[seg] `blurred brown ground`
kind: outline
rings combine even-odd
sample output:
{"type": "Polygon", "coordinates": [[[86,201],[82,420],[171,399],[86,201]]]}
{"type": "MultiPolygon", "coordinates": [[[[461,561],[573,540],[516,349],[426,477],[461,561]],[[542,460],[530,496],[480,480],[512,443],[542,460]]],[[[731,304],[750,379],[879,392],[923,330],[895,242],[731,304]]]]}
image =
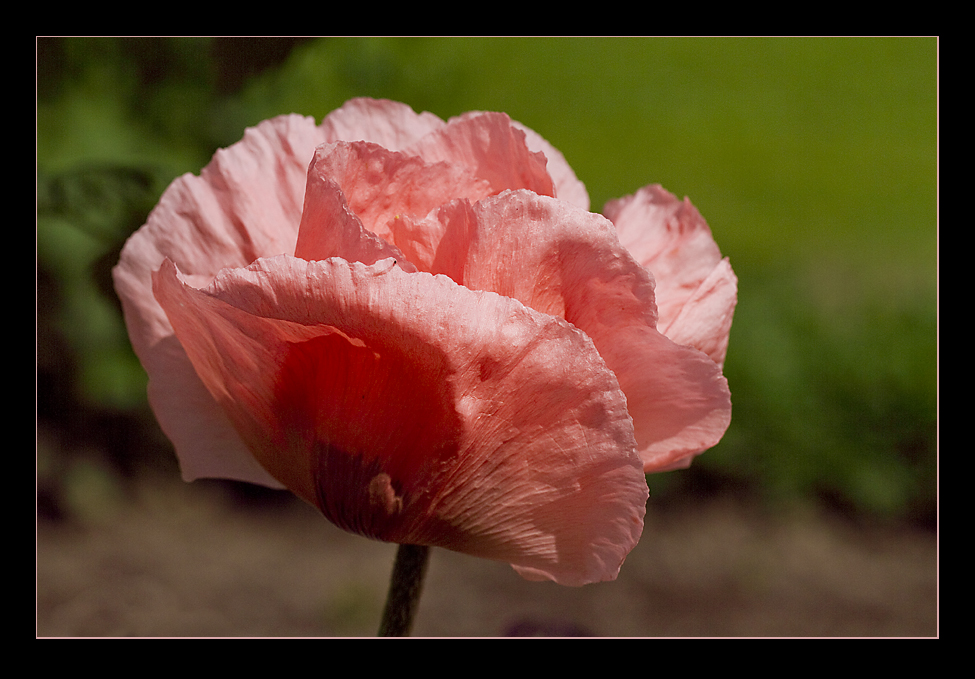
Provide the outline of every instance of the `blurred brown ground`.
{"type": "MultiPolygon", "coordinates": [[[[788,512],[772,517],[721,499],[680,509],[650,510],[642,540],[628,558],[617,581],[576,588],[524,581],[505,565],[434,549],[414,636],[602,636],[621,637],[782,636],[934,636],[938,635],[937,538],[931,531],[862,526],[808,511],[788,512]]],[[[37,636],[228,636],[373,636],[378,625],[395,548],[338,531],[311,508],[288,497],[248,504],[219,484],[186,484],[167,477],[165,481],[139,483],[130,492],[102,493],[102,502],[88,504],[87,515],[59,521],[39,520],[37,532],[37,636]]]]}

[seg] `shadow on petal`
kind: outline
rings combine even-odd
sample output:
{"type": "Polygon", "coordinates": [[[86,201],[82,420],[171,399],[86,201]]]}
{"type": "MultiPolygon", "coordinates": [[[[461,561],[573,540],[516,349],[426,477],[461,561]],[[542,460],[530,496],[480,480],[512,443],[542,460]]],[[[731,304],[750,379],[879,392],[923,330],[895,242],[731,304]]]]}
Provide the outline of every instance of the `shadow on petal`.
{"type": "Polygon", "coordinates": [[[510,563],[526,575],[574,585],[613,578],[642,531],[647,491],[624,395],[587,336],[561,319],[536,312],[512,299],[464,288],[446,277],[404,272],[387,259],[371,267],[336,259],[314,262],[279,256],[219,275],[205,291],[184,285],[169,262],[156,275],[156,293],[198,374],[267,472],[343,527],[381,540],[442,547],[510,563]]]}

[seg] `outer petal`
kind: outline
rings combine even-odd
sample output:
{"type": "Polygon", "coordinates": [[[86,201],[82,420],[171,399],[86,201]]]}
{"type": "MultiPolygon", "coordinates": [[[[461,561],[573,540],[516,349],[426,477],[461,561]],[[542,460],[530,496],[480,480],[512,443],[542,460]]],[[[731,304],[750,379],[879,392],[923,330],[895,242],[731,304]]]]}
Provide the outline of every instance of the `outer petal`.
{"type": "Polygon", "coordinates": [[[719,367],[723,367],[726,356],[734,310],[737,302],[737,279],[727,258],[721,260],[687,300],[677,316],[666,330],[665,334],[675,342],[695,347],[706,353],[719,367]]]}
{"type": "Polygon", "coordinates": [[[605,206],[604,213],[616,226],[621,242],[639,262],[653,273],[657,283],[656,291],[660,330],[670,338],[705,351],[720,366],[724,361],[737,294],[737,280],[727,261],[723,259],[704,219],[688,200],[681,201],[656,184],[639,190],[636,194],[612,201],[605,206]]]}
{"type": "MultiPolygon", "coordinates": [[[[321,127],[325,138],[330,141],[366,141],[373,142],[392,151],[404,150],[414,145],[427,134],[440,131],[449,124],[462,128],[468,118],[486,116],[490,119],[504,115],[495,113],[472,112],[446,123],[438,117],[428,112],[417,114],[407,105],[394,101],[359,98],[350,100],[323,120],[321,127]]],[[[589,198],[584,185],[577,177],[562,154],[538,133],[516,121],[507,121],[510,125],[519,130],[525,135],[525,142],[531,152],[541,152],[547,160],[547,172],[554,181],[558,197],[585,209],[589,210],[589,198]]],[[[532,188],[528,187],[505,186],[502,188],[532,188]]],[[[461,158],[466,165],[468,158],[461,158]]]]}
{"type": "Polygon", "coordinates": [[[590,209],[590,199],[584,184],[580,181],[562,153],[535,131],[516,121],[512,121],[513,125],[524,132],[526,136],[526,142],[530,150],[543,153],[547,160],[547,170],[555,184],[555,196],[587,211],[590,209]]]}
{"type": "Polygon", "coordinates": [[[677,344],[657,332],[652,278],[619,243],[612,224],[602,216],[589,213],[563,202],[518,190],[482,200],[472,208],[472,215],[463,219],[467,244],[454,243],[455,251],[466,245],[467,255],[460,272],[464,285],[475,289],[492,290],[517,299],[537,310],[564,318],[588,334],[619,381],[634,421],[638,446],[646,471],[660,471],[689,462],[690,457],[716,444],[729,426],[731,406],[727,384],[718,367],[698,350],[677,344]]]}
{"type": "Polygon", "coordinates": [[[340,108],[330,113],[322,122],[321,129],[324,136],[323,141],[362,141],[373,142],[393,151],[403,150],[427,134],[444,127],[446,123],[434,114],[427,112],[417,114],[408,105],[393,101],[364,98],[357,98],[348,101],[340,108]]]}
{"type": "Polygon", "coordinates": [[[434,545],[511,563],[524,575],[573,585],[615,578],[623,559],[639,538],[647,493],[623,394],[586,336],[563,321],[528,309],[512,299],[460,287],[447,278],[405,273],[388,260],[369,267],[336,259],[316,263],[283,256],[222,274],[203,292],[180,283],[171,263],[156,275],[156,292],[204,383],[270,473],[341,526],[386,541],[434,545]]]}
{"type": "Polygon", "coordinates": [[[325,140],[311,118],[283,115],[248,130],[241,142],[218,152],[199,176],[185,175],[172,182],[142,228],[129,239],[113,272],[116,290],[122,302],[127,328],[135,351],[149,374],[149,399],[165,433],[180,451],[191,445],[211,452],[203,466],[182,459],[182,472],[187,481],[204,476],[217,476],[278,486],[251,458],[223,413],[215,407],[180,346],[172,338],[172,327],[152,294],[151,275],[167,257],[179,262],[183,271],[202,287],[224,267],[245,266],[260,256],[293,252],[299,225],[308,161],[315,146],[325,140]],[[160,376],[166,376],[166,388],[179,381],[179,390],[160,389],[160,376]]]}

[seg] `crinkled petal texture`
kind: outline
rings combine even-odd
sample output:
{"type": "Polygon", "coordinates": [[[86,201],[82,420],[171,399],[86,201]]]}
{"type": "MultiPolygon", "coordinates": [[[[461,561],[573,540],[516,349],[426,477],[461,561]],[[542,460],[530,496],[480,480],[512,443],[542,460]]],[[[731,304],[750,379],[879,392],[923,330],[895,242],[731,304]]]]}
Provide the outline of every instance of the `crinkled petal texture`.
{"type": "Polygon", "coordinates": [[[721,370],[735,298],[735,278],[696,211],[653,186],[609,206],[608,219],[588,212],[589,196],[560,153],[537,134],[500,113],[473,112],[445,121],[394,102],[357,98],[315,124],[311,118],[284,116],[259,124],[237,144],[219,152],[198,177],[186,175],[172,182],[146,224],[128,242],[113,273],[134,348],[149,375],[149,399],[161,425],[175,445],[184,478],[218,477],[289,488],[344,528],[382,540],[434,545],[510,562],[526,577],[576,584],[612,578],[640,535],[647,492],[643,472],[679,468],[720,439],[730,421],[730,396],[721,370]]]}
{"type": "Polygon", "coordinates": [[[731,407],[728,385],[715,361],[694,347],[682,345],[658,332],[653,277],[621,246],[611,221],[567,203],[520,189],[488,197],[472,205],[466,200],[452,201],[423,220],[423,232],[440,234],[424,251],[410,251],[411,263],[421,270],[443,273],[470,289],[493,291],[518,300],[536,310],[566,319],[589,335],[609,367],[614,371],[627,398],[646,472],[686,467],[693,456],[717,444],[730,423],[731,407]]]}
{"type": "Polygon", "coordinates": [[[302,208],[308,161],[313,146],[326,141],[311,119],[286,115],[248,130],[240,143],[218,152],[199,176],[186,174],[172,182],[142,228],[127,241],[113,275],[133,347],[149,376],[148,397],[162,428],[176,448],[184,478],[221,477],[280,487],[247,451],[224,414],[204,388],[174,334],[166,314],[152,296],[151,276],[167,257],[179,263],[184,274],[197,285],[206,285],[222,268],[246,266],[260,256],[294,252],[302,208]]]}
{"type": "Polygon", "coordinates": [[[720,366],[724,364],[733,315],[737,300],[737,280],[727,259],[722,257],[709,228],[697,209],[686,199],[681,201],[658,185],[644,187],[635,194],[607,203],[604,214],[615,224],[621,242],[640,263],[653,273],[657,281],[656,301],[659,312],[659,329],[676,342],[693,346],[705,352],[720,366]]]}
{"type": "Polygon", "coordinates": [[[175,265],[167,262],[154,278],[155,294],[202,381],[265,469],[277,480],[317,507],[338,526],[367,536],[394,542],[440,546],[477,556],[508,561],[526,577],[576,585],[613,578],[641,534],[647,492],[624,395],[587,335],[560,319],[528,308],[511,298],[465,288],[442,276],[405,272],[388,259],[370,266],[334,259],[312,262],[282,255],[223,273],[202,291],[180,282],[175,265]]]}
{"type": "MultiPolygon", "coordinates": [[[[521,176],[531,185],[517,186],[550,193],[561,187],[575,200],[589,203],[585,191],[562,156],[554,153],[547,164],[557,178],[557,187],[545,173],[547,142],[498,113],[470,114],[446,122],[429,113],[418,114],[404,104],[385,100],[355,99],[328,115],[318,127],[312,118],[295,115],[280,116],[247,130],[242,141],[218,152],[199,176],[187,174],[173,181],[143,227],[128,240],[113,274],[133,347],[149,376],[149,399],[161,427],[174,444],[185,480],[209,477],[226,478],[280,487],[255,461],[220,408],[207,393],[175,338],[167,317],[152,295],[151,276],[168,257],[178,264],[183,275],[197,287],[203,287],[223,268],[246,266],[259,257],[295,253],[299,244],[306,259],[340,256],[351,261],[373,262],[388,256],[396,256],[404,268],[409,266],[395,245],[374,234],[362,236],[362,223],[343,195],[331,195],[332,204],[322,204],[322,191],[317,192],[319,215],[341,213],[332,233],[298,244],[299,225],[316,217],[313,211],[304,216],[309,167],[319,145],[344,141],[365,142],[393,151],[403,151],[477,186],[470,198],[513,187],[521,176]],[[477,169],[484,169],[488,176],[474,178],[477,169]]],[[[364,194],[355,192],[356,178],[345,179],[355,208],[363,205],[364,194]]],[[[364,216],[397,216],[376,207],[364,216]]],[[[380,191],[395,194],[401,183],[380,191]]],[[[369,226],[382,232],[382,225],[371,219],[369,226]]]]}
{"type": "Polygon", "coordinates": [[[587,333],[618,379],[627,399],[646,472],[653,472],[688,466],[691,458],[718,443],[730,423],[731,407],[728,384],[715,363],[695,348],[679,344],[657,331],[653,280],[620,244],[609,220],[562,202],[520,190],[483,200],[474,208],[479,228],[468,255],[464,273],[465,284],[476,289],[492,289],[511,296],[541,311],[563,317],[587,333]]]}

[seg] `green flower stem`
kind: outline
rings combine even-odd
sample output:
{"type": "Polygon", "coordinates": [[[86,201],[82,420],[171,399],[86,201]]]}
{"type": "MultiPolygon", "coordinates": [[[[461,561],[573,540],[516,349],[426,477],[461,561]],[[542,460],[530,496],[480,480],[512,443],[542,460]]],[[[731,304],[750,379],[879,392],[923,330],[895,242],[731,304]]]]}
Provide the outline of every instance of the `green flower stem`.
{"type": "Polygon", "coordinates": [[[423,581],[429,560],[429,546],[399,545],[394,565],[387,599],[378,636],[388,637],[399,636],[409,636],[415,614],[418,607],[423,581]]]}

